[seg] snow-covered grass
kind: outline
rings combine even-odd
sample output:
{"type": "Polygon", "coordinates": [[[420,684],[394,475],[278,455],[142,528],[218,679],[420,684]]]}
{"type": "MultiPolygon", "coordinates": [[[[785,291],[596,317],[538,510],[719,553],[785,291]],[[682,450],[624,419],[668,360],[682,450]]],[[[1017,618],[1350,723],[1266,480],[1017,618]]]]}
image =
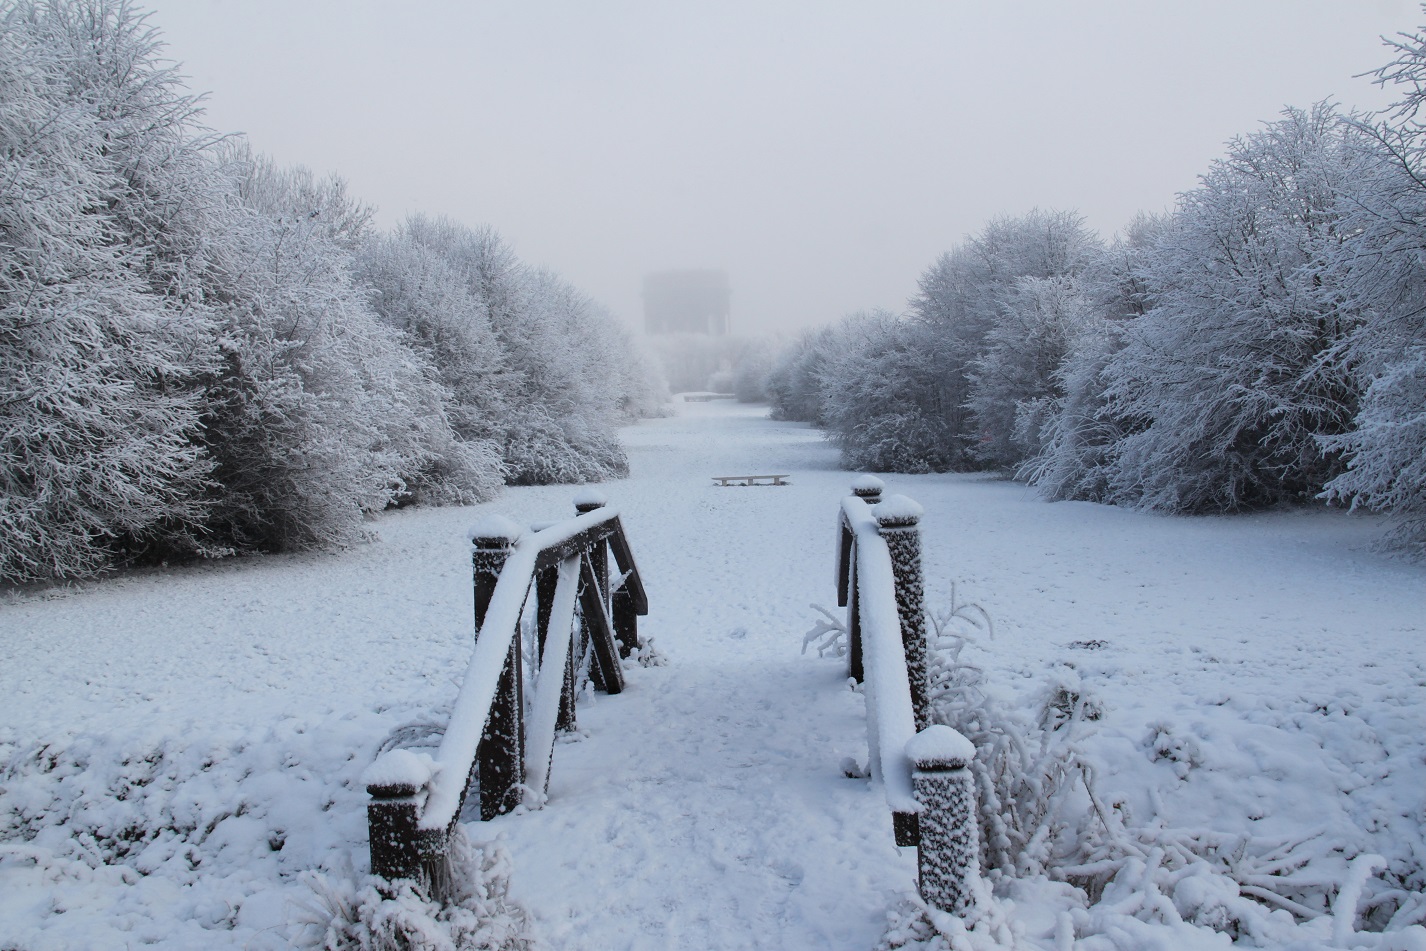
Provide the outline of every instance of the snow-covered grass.
{"type": "MultiPolygon", "coordinates": [[[[1399,931],[1387,942],[1352,933],[1401,905],[1406,924],[1422,887],[1426,688],[1426,568],[1375,553],[1381,522],[1318,510],[1182,520],[1080,503],[1043,504],[1021,486],[970,475],[887,476],[887,489],[922,503],[929,607],[978,603],[996,625],[961,648],[1002,728],[1064,750],[1090,769],[1103,820],[1075,775],[1066,780],[1047,838],[1015,851],[1016,874],[991,874],[997,897],[976,929],[951,940],[915,906],[915,852],[894,847],[884,792],[844,773],[843,760],[867,761],[862,695],[846,688],[843,660],[800,653],[817,604],[831,605],[838,504],[851,479],[815,430],[763,418],[764,410],[721,402],[676,404],[679,415],[623,430],[633,474],[600,488],[622,514],[652,605],[641,626],[668,664],[629,668],[627,692],[580,707],[580,735],[556,746],[547,807],[465,827],[481,859],[473,880],[489,922],[516,928],[525,908],[537,948],[869,948],[875,945],[1107,949],[1220,947],[1229,941],[1227,867],[1235,856],[1308,911],[1341,910],[1306,924],[1239,894],[1270,931],[1240,932],[1243,946],[1414,948],[1421,936],[1399,931]],[[789,487],[715,487],[708,477],[732,470],[793,473],[789,487]],[[1074,847],[1115,863],[1053,881],[1074,847]],[[1036,716],[1037,709],[1076,710],[1073,736],[1036,716]],[[1367,875],[1370,853],[1383,856],[1387,873],[1367,875]],[[1127,840],[1144,855],[1109,849],[1127,840]]],[[[572,488],[515,489],[484,507],[390,512],[374,525],[380,540],[333,555],[282,556],[128,575],[47,594],[12,595],[0,608],[0,948],[284,947],[321,937],[311,920],[356,921],[376,907],[365,889],[365,794],[358,779],[389,735],[414,736],[449,707],[471,650],[468,524],[490,512],[524,523],[573,515],[572,488]]]]}

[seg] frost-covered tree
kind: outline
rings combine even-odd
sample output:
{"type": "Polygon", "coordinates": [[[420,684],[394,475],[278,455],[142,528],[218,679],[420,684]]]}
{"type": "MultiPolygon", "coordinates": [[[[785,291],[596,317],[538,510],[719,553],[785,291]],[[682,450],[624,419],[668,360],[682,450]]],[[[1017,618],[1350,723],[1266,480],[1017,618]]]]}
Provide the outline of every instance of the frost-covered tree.
{"type": "Polygon", "coordinates": [[[925,327],[884,311],[875,311],[849,316],[838,326],[828,342],[825,362],[821,368],[824,424],[830,440],[840,448],[845,468],[869,471],[926,472],[948,470],[953,464],[953,434],[945,429],[946,414],[937,401],[941,392],[941,371],[926,344],[925,327]]]}
{"type": "Polygon", "coordinates": [[[985,338],[984,354],[972,362],[969,374],[971,389],[966,403],[974,418],[980,436],[975,455],[990,467],[1012,469],[1039,450],[1040,421],[1063,392],[1057,374],[1074,338],[1097,317],[1092,303],[1074,276],[1022,277],[1002,293],[1000,314],[985,338]]]}
{"type": "Polygon", "coordinates": [[[501,452],[501,419],[506,413],[510,390],[503,352],[492,328],[483,302],[474,296],[467,281],[439,252],[412,239],[403,226],[391,234],[371,236],[361,244],[356,273],[371,290],[371,306],[386,324],[400,332],[407,346],[423,356],[433,368],[445,392],[446,412],[453,430],[470,459],[468,468],[481,474],[482,485],[475,494],[487,498],[505,478],[501,452]]]}
{"type": "MultiPolygon", "coordinates": [[[[983,421],[972,408],[978,363],[991,347],[990,334],[1007,319],[1006,308],[1020,279],[1050,279],[1075,275],[1099,250],[1098,241],[1077,213],[1036,210],[1022,216],[997,218],[965,243],[941,256],[919,279],[919,292],[911,301],[911,312],[924,326],[928,356],[940,369],[940,387],[935,402],[942,417],[936,428],[950,442],[939,451],[937,467],[968,469],[1011,462],[1014,454],[1005,449],[1013,439],[1014,402],[990,415],[995,398],[989,391],[977,404],[987,415],[983,421]]],[[[993,375],[985,377],[988,389],[1001,383],[993,375]]]]}
{"type": "Polygon", "coordinates": [[[1077,279],[1078,289],[1088,302],[1090,313],[1069,338],[1066,351],[1054,375],[1058,395],[1025,406],[1016,421],[1016,439],[1033,454],[1018,467],[1016,476],[1037,486],[1048,500],[1108,501],[1114,450],[1120,440],[1134,429],[1132,422],[1117,415],[1106,399],[1102,372],[1123,344],[1123,326],[1148,312],[1154,299],[1145,267],[1146,257],[1169,220],[1167,216],[1138,215],[1104,253],[1094,258],[1077,279]]]}
{"type": "Polygon", "coordinates": [[[1342,193],[1343,226],[1353,235],[1348,247],[1333,260],[1330,275],[1344,286],[1354,304],[1362,308],[1364,320],[1343,346],[1344,359],[1356,370],[1358,383],[1364,391],[1353,430],[1327,438],[1327,449],[1345,453],[1348,468],[1327,485],[1328,496],[1396,515],[1400,540],[1418,551],[1426,551],[1426,126],[1420,113],[1426,102],[1426,36],[1418,32],[1387,41],[1395,58],[1376,73],[1379,83],[1397,90],[1402,98],[1379,114],[1354,121],[1360,160],[1357,177],[1342,193]]]}
{"type": "Polygon", "coordinates": [[[644,341],[623,327],[611,314],[606,321],[610,340],[615,342],[620,358],[616,363],[618,405],[624,422],[668,416],[670,412],[670,388],[657,356],[649,350],[644,341]]]}
{"type": "Polygon", "coordinates": [[[0,4],[0,580],[19,581],[89,573],[120,558],[288,549],[340,543],[357,536],[366,514],[410,501],[469,502],[491,497],[507,469],[521,481],[597,479],[625,471],[615,425],[656,411],[667,395],[611,316],[556,277],[523,269],[494,234],[417,220],[387,239],[371,235],[368,211],[335,179],[277,167],[203,128],[198,100],[160,59],[158,35],[126,0],[11,0],[0,4]]]}
{"type": "Polygon", "coordinates": [[[1106,394],[1116,415],[1139,424],[1115,445],[1111,498],[1169,512],[1225,511],[1314,496],[1340,468],[1339,454],[1323,450],[1323,439],[1346,433],[1356,408],[1357,386],[1337,350],[1358,323],[1358,313],[1324,277],[1325,264],[1336,256],[1344,238],[1336,198],[1352,176],[1353,156],[1334,108],[1324,104],[1307,111],[1290,110],[1260,132],[1232,141],[1227,157],[1215,162],[1200,186],[1182,197],[1177,212],[1144,264],[1155,297],[1152,309],[1124,328],[1124,344],[1105,368],[1106,394]]]}
{"type": "Polygon", "coordinates": [[[774,419],[825,424],[824,368],[840,343],[837,330],[829,326],[806,330],[784,347],[774,360],[765,382],[765,388],[773,408],[771,414],[774,419]]]}
{"type": "Polygon", "coordinates": [[[213,340],[204,309],[152,292],[153,233],[183,183],[155,168],[167,158],[186,167],[197,150],[189,124],[195,106],[173,73],[155,64],[156,39],[130,7],[122,5],[18,2],[5,6],[0,21],[0,578],[23,580],[84,574],[102,566],[115,554],[173,542],[205,515],[211,465],[200,446],[201,409],[193,378],[209,365],[213,340]]]}
{"type": "Polygon", "coordinates": [[[740,403],[760,403],[768,400],[767,381],[781,347],[780,341],[773,337],[749,338],[732,371],[731,389],[740,403]]]}
{"type": "Polygon", "coordinates": [[[613,318],[561,278],[547,271],[524,271],[520,276],[520,309],[503,329],[502,336],[522,376],[521,401],[509,418],[505,450],[512,484],[596,482],[628,474],[627,458],[614,428],[621,419],[617,381],[624,355],[614,331],[613,318]]]}
{"type": "Polygon", "coordinates": [[[508,481],[513,484],[598,481],[627,473],[627,461],[614,430],[633,403],[629,395],[633,363],[626,340],[610,315],[556,275],[525,267],[493,229],[470,229],[448,220],[417,217],[407,221],[402,232],[413,241],[439,255],[462,279],[471,300],[478,302],[501,354],[497,401],[501,408],[490,435],[500,443],[508,481]]]}
{"type": "Polygon", "coordinates": [[[363,236],[369,212],[348,196],[340,180],[317,177],[302,169],[280,169],[239,149],[230,158],[238,203],[228,222],[235,264],[217,293],[223,300],[224,363],[207,389],[207,436],[222,494],[209,525],[219,538],[238,550],[277,550],[344,543],[359,534],[362,517],[426,491],[444,500],[487,497],[489,482],[466,446],[456,443],[444,407],[444,393],[431,366],[382,323],[370,306],[367,288],[352,278],[352,260],[363,236]]]}

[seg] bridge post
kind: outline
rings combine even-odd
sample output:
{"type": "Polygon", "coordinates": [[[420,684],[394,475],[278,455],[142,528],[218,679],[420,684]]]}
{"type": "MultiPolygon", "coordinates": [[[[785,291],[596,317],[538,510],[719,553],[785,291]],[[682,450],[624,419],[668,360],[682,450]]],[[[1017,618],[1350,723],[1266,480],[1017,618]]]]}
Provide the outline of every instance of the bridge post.
{"type": "Polygon", "coordinates": [[[924,580],[919,520],[924,511],[919,504],[900,495],[887,497],[872,508],[891,557],[896,599],[912,701],[916,730],[924,730],[930,723],[929,698],[929,675],[927,663],[926,624],[924,609],[924,580]]]}
{"type": "Polygon", "coordinates": [[[421,790],[413,784],[371,784],[367,787],[370,798],[367,809],[371,874],[391,880],[403,878],[421,882],[423,865],[419,847],[418,825],[420,804],[417,795],[421,790]]]}
{"type": "MultiPolygon", "coordinates": [[[[524,783],[523,677],[521,643],[517,631],[504,663],[473,766],[478,774],[481,819],[487,821],[514,808],[521,800],[518,786],[524,783]]],[[[476,638],[484,624],[496,583],[520,533],[518,526],[501,519],[497,522],[492,519],[480,524],[472,533],[476,638]]]]}
{"type": "Polygon", "coordinates": [[[968,911],[974,903],[973,887],[979,873],[978,836],[974,779],[969,767],[975,756],[974,746],[968,739],[948,726],[935,725],[920,732],[907,743],[906,752],[913,763],[913,790],[920,805],[918,855],[919,889],[924,900],[945,912],[960,915],[968,911]]]}

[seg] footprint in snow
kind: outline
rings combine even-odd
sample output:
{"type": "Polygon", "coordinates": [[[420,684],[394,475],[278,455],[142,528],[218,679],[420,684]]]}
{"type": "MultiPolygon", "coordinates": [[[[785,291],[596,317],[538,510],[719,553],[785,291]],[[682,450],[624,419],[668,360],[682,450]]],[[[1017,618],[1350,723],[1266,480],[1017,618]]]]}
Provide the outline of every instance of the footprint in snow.
{"type": "Polygon", "coordinates": [[[770,869],[793,886],[800,884],[805,876],[805,870],[800,864],[790,861],[781,860],[771,863],[770,869]]]}

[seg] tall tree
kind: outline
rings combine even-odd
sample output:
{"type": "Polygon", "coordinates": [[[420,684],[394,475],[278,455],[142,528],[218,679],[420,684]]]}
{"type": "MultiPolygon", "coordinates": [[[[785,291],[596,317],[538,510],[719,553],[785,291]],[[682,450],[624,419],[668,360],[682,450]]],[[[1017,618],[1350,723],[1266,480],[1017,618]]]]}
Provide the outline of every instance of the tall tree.
{"type": "MultiPolygon", "coordinates": [[[[1077,213],[1036,209],[1023,216],[997,218],[964,244],[942,256],[921,276],[918,295],[911,300],[911,311],[925,327],[925,346],[940,369],[940,391],[936,401],[944,418],[940,426],[950,440],[942,455],[949,468],[964,469],[1011,463],[1015,453],[1009,449],[1014,408],[1011,404],[1001,418],[980,419],[971,403],[976,388],[977,363],[991,348],[990,333],[1006,320],[1006,307],[1015,293],[1016,282],[1024,278],[1049,279],[1076,275],[1099,249],[1099,243],[1077,213]]],[[[979,404],[988,413],[995,399],[988,392],[979,404]]]]}
{"type": "Polygon", "coordinates": [[[190,122],[196,107],[172,72],[156,64],[157,40],[130,6],[83,2],[13,3],[0,19],[0,576],[20,580],[88,573],[118,554],[185,537],[205,513],[211,465],[200,444],[201,404],[193,383],[215,354],[210,319],[201,302],[154,292],[154,238],[184,182],[171,169],[190,166],[197,148],[190,122]]]}
{"type": "Polygon", "coordinates": [[[1103,372],[1124,344],[1124,327],[1152,309],[1155,293],[1146,267],[1153,247],[1170,221],[1169,217],[1139,214],[1105,252],[1093,260],[1076,280],[1091,312],[1069,337],[1065,354],[1054,374],[1058,395],[1026,407],[1017,418],[1017,439],[1034,454],[1017,468],[1017,477],[1031,482],[1050,500],[1110,501],[1114,451],[1120,440],[1138,428],[1135,422],[1117,414],[1106,399],[1103,372]]]}
{"type": "Polygon", "coordinates": [[[1324,439],[1347,432],[1356,408],[1357,384],[1338,354],[1341,343],[1359,322],[1359,313],[1323,275],[1344,239],[1336,198],[1351,177],[1354,159],[1334,108],[1322,103],[1308,111],[1292,110],[1260,132],[1235,140],[1193,191],[1183,196],[1171,225],[1162,233],[1145,266],[1155,293],[1154,307],[1124,328],[1125,344],[1105,368],[1106,394],[1115,413],[1140,425],[1115,445],[1114,498],[1166,511],[1225,511],[1314,496],[1340,469],[1340,454],[1324,450],[1324,439]]]}
{"type": "MultiPolygon", "coordinates": [[[[432,482],[432,470],[460,480],[461,463],[445,410],[445,395],[432,367],[380,321],[369,305],[368,289],[352,278],[353,257],[365,234],[369,211],[349,197],[341,180],[317,177],[302,168],[282,169],[238,147],[230,157],[237,202],[227,223],[234,264],[218,292],[223,304],[224,363],[205,393],[207,437],[223,492],[209,524],[216,534],[238,550],[278,550],[345,543],[358,536],[363,517],[409,497],[415,489],[432,482]]],[[[480,478],[473,478],[472,497],[479,497],[480,478]]]]}
{"type": "Polygon", "coordinates": [[[944,471],[955,466],[955,434],[947,429],[945,408],[940,404],[943,370],[926,344],[926,327],[881,310],[851,315],[840,324],[828,342],[825,362],[821,369],[824,419],[829,438],[840,448],[844,467],[858,470],[912,472],[944,471]]]}
{"type": "Polygon", "coordinates": [[[1398,537],[1408,547],[1426,553],[1426,127],[1421,114],[1426,101],[1426,35],[1417,32],[1386,41],[1395,58],[1376,73],[1378,83],[1396,90],[1402,98],[1373,117],[1357,117],[1353,123],[1360,162],[1353,183],[1341,191],[1344,227],[1352,236],[1349,247],[1334,259],[1330,271],[1365,318],[1343,347],[1343,361],[1353,368],[1363,394],[1353,430],[1327,438],[1328,449],[1345,454],[1348,468],[1327,485],[1329,496],[1396,515],[1398,537]]]}
{"type": "Polygon", "coordinates": [[[975,454],[985,465],[1012,470],[1039,450],[1037,421],[1064,392],[1057,374],[1075,337],[1097,316],[1078,279],[1068,276],[1020,278],[1002,293],[999,317],[986,335],[984,353],[972,362],[968,374],[971,386],[966,405],[974,417],[979,436],[975,454]]]}

